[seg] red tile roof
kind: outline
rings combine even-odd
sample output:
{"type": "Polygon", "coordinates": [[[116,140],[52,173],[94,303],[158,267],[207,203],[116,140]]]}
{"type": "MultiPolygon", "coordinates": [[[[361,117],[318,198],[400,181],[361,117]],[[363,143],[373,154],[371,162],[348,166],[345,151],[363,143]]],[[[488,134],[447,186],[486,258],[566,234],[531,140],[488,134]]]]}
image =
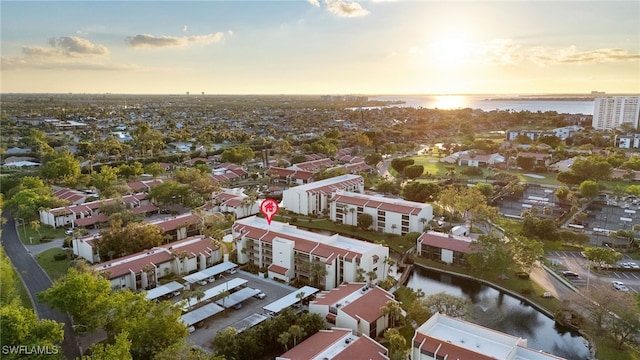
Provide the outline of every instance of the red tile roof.
{"type": "Polygon", "coordinates": [[[373,289],[369,289],[358,298],[352,302],[345,306],[341,307],[341,311],[349,315],[355,319],[361,318],[371,324],[384,315],[380,309],[380,308],[384,307],[388,301],[394,300],[394,296],[378,287],[374,287],[373,289]]]}
{"type": "Polygon", "coordinates": [[[471,253],[472,251],[470,245],[473,239],[429,231],[429,232],[424,233],[418,238],[418,242],[428,245],[443,249],[451,250],[463,253],[471,253]]]}
{"type": "Polygon", "coordinates": [[[366,336],[362,336],[349,344],[345,349],[332,358],[332,360],[353,360],[357,359],[378,360],[388,360],[387,353],[387,349],[383,346],[370,338],[366,336]]]}
{"type": "Polygon", "coordinates": [[[289,270],[286,268],[275,264],[271,264],[268,268],[268,270],[276,273],[282,275],[286,275],[286,272],[289,270]]]}
{"type": "Polygon", "coordinates": [[[339,302],[353,293],[362,289],[367,283],[344,283],[331,290],[323,291],[316,295],[316,300],[311,303],[321,305],[327,305],[331,306],[339,302]]]}
{"type": "Polygon", "coordinates": [[[108,221],[108,216],[105,214],[98,214],[93,216],[77,219],[75,221],[75,225],[81,227],[83,227],[93,225],[97,223],[104,223],[108,221]]]}
{"type": "Polygon", "coordinates": [[[352,193],[343,193],[337,192],[332,199],[336,202],[337,206],[341,203],[351,205],[375,208],[381,210],[403,214],[416,215],[420,213],[424,207],[429,205],[420,203],[407,201],[399,199],[384,198],[376,196],[371,196],[352,193]]]}
{"type": "Polygon", "coordinates": [[[348,329],[333,329],[331,330],[321,330],[304,341],[292,349],[280,356],[280,358],[295,360],[309,360],[313,359],[326,349],[334,345],[339,341],[343,341],[344,338],[352,333],[352,331],[348,329]]]}

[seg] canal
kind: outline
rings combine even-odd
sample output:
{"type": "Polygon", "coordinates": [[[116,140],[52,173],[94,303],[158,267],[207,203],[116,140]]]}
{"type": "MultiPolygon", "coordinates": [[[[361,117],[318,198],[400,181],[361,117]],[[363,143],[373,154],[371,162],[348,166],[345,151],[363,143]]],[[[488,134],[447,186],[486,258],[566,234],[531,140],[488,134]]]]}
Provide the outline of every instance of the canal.
{"type": "Polygon", "coordinates": [[[578,360],[591,359],[588,343],[581,335],[559,325],[553,320],[521,300],[478,282],[425,269],[416,266],[413,274],[409,277],[407,286],[414,289],[420,289],[427,295],[443,292],[470,299],[473,304],[472,313],[469,320],[480,325],[515,336],[527,339],[528,347],[544,351],[571,360],[578,360]]]}

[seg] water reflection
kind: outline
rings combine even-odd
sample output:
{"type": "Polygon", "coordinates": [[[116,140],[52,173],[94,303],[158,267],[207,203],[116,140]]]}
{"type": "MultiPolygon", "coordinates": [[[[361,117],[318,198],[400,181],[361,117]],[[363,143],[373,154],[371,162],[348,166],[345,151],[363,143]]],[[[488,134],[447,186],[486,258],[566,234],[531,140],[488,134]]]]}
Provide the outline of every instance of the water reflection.
{"type": "Polygon", "coordinates": [[[409,279],[407,286],[416,289],[422,289],[426,295],[442,292],[470,299],[474,305],[470,321],[489,328],[527,339],[529,348],[538,349],[572,360],[581,360],[591,358],[587,343],[580,335],[558,325],[552,320],[520,300],[474,281],[426,270],[416,267],[414,272],[409,279]]]}

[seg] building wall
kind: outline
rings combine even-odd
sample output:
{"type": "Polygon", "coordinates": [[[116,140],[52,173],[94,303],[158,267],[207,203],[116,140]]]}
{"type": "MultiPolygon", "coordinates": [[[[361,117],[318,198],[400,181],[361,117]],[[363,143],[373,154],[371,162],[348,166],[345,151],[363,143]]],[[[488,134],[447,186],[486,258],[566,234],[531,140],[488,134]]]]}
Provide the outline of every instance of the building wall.
{"type": "MultiPolygon", "coordinates": [[[[407,215],[409,219],[405,219],[403,225],[403,214],[389,211],[384,211],[371,207],[363,207],[361,212],[371,215],[374,221],[372,227],[374,229],[386,233],[400,234],[403,235],[409,232],[422,232],[425,225],[433,219],[433,210],[431,206],[426,206],[416,215],[407,215]],[[393,227],[394,223],[396,226],[395,230],[393,227]],[[420,220],[424,218],[426,222],[420,220]]],[[[332,221],[354,226],[357,226],[358,206],[336,202],[335,201],[330,204],[330,218],[332,221]]]]}
{"type": "Polygon", "coordinates": [[[593,128],[603,130],[608,130],[620,128],[622,124],[627,123],[631,124],[633,128],[638,129],[638,123],[640,115],[640,97],[605,97],[603,98],[596,98],[594,104],[594,113],[592,123],[593,128]]]}

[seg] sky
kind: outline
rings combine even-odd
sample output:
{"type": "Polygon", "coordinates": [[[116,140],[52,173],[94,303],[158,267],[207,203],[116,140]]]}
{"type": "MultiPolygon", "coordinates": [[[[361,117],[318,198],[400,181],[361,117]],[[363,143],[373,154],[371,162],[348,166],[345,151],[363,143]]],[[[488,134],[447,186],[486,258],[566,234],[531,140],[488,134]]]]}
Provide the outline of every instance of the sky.
{"type": "Polygon", "coordinates": [[[1,0],[0,36],[1,42],[0,93],[9,93],[234,94],[560,94],[597,92],[640,94],[640,1],[383,1],[312,0],[277,1],[13,1],[1,0]]]}

